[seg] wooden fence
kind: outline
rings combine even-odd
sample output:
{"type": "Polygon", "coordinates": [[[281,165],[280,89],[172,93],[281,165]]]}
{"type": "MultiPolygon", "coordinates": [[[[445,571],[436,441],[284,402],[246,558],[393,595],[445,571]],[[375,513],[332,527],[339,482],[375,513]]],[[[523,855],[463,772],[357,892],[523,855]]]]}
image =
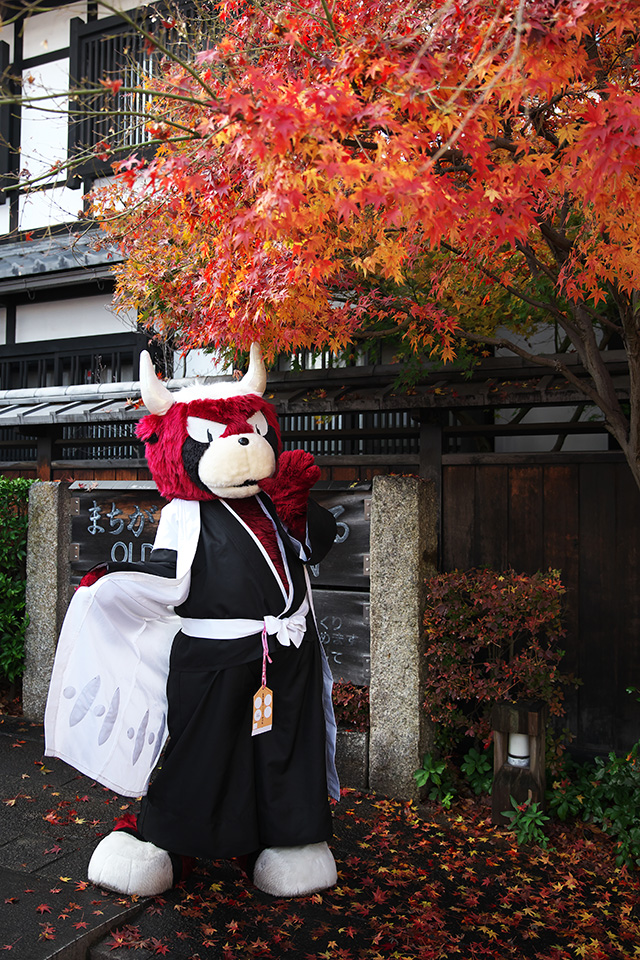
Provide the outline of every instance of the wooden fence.
{"type": "Polygon", "coordinates": [[[576,736],[576,747],[585,751],[603,753],[610,749],[625,750],[640,737],[640,710],[634,697],[625,692],[628,686],[640,686],[640,553],[639,542],[640,494],[622,457],[611,453],[606,459],[582,453],[564,457],[482,456],[443,457],[442,516],[442,568],[448,570],[485,566],[499,570],[509,566],[520,572],[531,573],[551,567],[560,570],[566,589],[566,654],[563,665],[583,681],[582,687],[568,698],[570,728],[576,736]]]}

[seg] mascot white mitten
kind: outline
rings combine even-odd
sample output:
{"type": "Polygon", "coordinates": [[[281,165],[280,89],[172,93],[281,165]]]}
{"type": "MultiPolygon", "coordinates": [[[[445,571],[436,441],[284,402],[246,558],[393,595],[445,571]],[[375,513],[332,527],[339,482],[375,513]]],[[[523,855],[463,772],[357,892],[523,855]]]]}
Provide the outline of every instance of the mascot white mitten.
{"type": "Polygon", "coordinates": [[[315,626],[306,564],[320,562],[335,538],[335,520],[307,496],[320,475],[311,455],[301,451],[283,452],[274,408],[262,398],[267,377],[258,346],[252,346],[249,372],[240,382],[188,388],[173,394],[156,378],[148,353],[141,356],[141,392],[149,414],[138,424],[137,435],[146,442],[147,459],[159,492],[167,499],[150,559],[142,564],[107,563],[85,577],[70,606],[60,638],[45,717],[46,750],[119,793],[143,797],[139,816],[124,821],[98,845],[90,862],[89,879],[103,887],[127,894],[156,895],[181,880],[191,858],[243,858],[257,887],[275,896],[300,896],[330,887],[337,879],[335,864],[327,843],[332,833],[328,794],[339,796],[334,760],[335,726],[331,704],[331,675],[315,626]],[[167,747],[149,784],[168,733],[167,747]]]}

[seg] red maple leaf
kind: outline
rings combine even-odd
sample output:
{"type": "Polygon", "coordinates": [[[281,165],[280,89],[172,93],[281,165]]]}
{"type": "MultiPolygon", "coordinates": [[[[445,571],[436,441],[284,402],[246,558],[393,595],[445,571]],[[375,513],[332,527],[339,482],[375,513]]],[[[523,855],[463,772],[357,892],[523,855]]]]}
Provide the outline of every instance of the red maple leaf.
{"type": "Polygon", "coordinates": [[[121,87],[123,83],[123,79],[117,78],[119,79],[108,80],[102,79],[99,81],[101,85],[110,91],[113,95],[117,94],[121,87]]]}
{"type": "Polygon", "coordinates": [[[42,914],[51,912],[51,908],[49,905],[45,904],[41,904],[36,908],[37,912],[38,912],[42,914]]]}

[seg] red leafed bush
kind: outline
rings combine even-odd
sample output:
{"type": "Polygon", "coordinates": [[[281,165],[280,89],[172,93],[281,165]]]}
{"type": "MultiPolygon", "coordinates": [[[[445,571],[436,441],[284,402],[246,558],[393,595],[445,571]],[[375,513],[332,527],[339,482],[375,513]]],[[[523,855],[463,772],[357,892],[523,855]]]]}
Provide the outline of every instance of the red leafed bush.
{"type": "Polygon", "coordinates": [[[333,689],[333,702],[336,720],[339,727],[355,730],[369,730],[369,688],[365,686],[358,686],[347,681],[335,683],[333,689]]]}
{"type": "Polygon", "coordinates": [[[540,699],[548,703],[550,718],[564,715],[564,686],[576,681],[559,671],[559,665],[564,653],[560,646],[565,634],[562,624],[562,598],[565,591],[557,571],[525,575],[509,570],[501,573],[484,569],[470,571],[441,574],[427,581],[428,597],[424,620],[426,644],[427,672],[425,708],[429,716],[439,727],[439,741],[445,749],[467,735],[484,741],[489,740],[491,708],[497,700],[540,699]]]}

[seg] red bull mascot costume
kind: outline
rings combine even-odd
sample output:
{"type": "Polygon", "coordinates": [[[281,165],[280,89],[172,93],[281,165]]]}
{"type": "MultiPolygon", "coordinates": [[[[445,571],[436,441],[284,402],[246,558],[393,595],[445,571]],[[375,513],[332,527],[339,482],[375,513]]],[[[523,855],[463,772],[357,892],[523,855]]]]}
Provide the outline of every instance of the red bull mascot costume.
{"type": "Polygon", "coordinates": [[[158,491],[167,499],[149,561],[139,564],[104,563],[84,578],[70,605],[60,636],[45,718],[46,750],[123,796],[143,797],[137,821],[119,825],[98,844],[89,864],[89,879],[99,886],[127,894],[158,895],[179,880],[186,858],[246,858],[255,886],[275,896],[300,896],[332,886],[338,877],[328,844],[332,831],[328,794],[339,796],[334,760],[335,726],[331,704],[331,675],[316,629],[306,565],[321,561],[335,538],[335,519],[307,496],[320,471],[304,451],[281,452],[280,432],[273,407],[263,399],[267,374],[257,345],[252,345],[248,372],[240,382],[188,387],[173,394],[155,375],[149,354],[141,356],[141,391],[148,413],[137,426],[158,491]]]}

